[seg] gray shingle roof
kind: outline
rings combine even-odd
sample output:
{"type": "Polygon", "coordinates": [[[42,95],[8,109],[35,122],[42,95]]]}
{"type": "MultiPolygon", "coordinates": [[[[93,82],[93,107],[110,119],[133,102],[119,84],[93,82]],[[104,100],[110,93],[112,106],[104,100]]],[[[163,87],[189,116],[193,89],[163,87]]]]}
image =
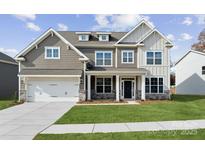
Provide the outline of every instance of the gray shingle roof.
{"type": "Polygon", "coordinates": [[[101,45],[105,47],[106,46],[110,46],[112,45],[125,35],[128,32],[111,32],[110,38],[109,42],[103,41],[98,41],[98,37],[97,33],[99,32],[91,32],[89,41],[79,41],[78,38],[78,34],[77,36],[76,32],[72,31],[58,31],[59,35],[60,34],[72,44],[77,47],[84,46],[93,46],[98,45],[96,46],[101,46],[101,45]]]}
{"type": "Polygon", "coordinates": [[[0,61],[3,62],[4,61],[10,63],[16,63],[17,64],[15,60],[11,57],[1,52],[0,53],[0,61]]]}

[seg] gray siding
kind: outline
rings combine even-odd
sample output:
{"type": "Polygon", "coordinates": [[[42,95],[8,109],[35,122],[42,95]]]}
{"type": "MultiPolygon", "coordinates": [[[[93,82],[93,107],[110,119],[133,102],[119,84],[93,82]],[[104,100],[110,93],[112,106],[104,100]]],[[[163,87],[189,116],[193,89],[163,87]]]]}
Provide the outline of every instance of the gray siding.
{"type": "Polygon", "coordinates": [[[4,63],[0,63],[0,68],[1,72],[0,79],[0,99],[7,98],[11,98],[15,96],[16,95],[17,97],[18,85],[18,76],[17,78],[18,70],[18,65],[8,64],[4,63]]]}
{"type": "Polygon", "coordinates": [[[112,61],[113,59],[112,64],[113,64],[112,67],[97,67],[95,68],[100,68],[104,70],[107,70],[115,68],[115,49],[110,48],[110,49],[95,48],[79,48],[80,51],[87,56],[90,60],[90,64],[94,67],[95,67],[95,51],[112,51],[112,61]]]}
{"type": "Polygon", "coordinates": [[[37,49],[35,48],[33,49],[27,54],[25,56],[26,61],[21,63],[21,69],[27,68],[38,69],[83,69],[83,63],[80,61],[79,60],[80,56],[73,50],[69,48],[68,50],[67,45],[56,36],[51,36],[51,35],[48,37],[43,41],[39,44],[37,49]],[[45,57],[45,47],[48,46],[56,46],[60,47],[60,59],[55,60],[47,59],[43,58],[45,57]]]}
{"type": "Polygon", "coordinates": [[[118,48],[117,59],[117,67],[120,68],[137,68],[137,60],[138,62],[137,57],[137,48],[118,48]],[[132,64],[126,64],[122,63],[122,50],[134,50],[134,63],[132,64]]]}

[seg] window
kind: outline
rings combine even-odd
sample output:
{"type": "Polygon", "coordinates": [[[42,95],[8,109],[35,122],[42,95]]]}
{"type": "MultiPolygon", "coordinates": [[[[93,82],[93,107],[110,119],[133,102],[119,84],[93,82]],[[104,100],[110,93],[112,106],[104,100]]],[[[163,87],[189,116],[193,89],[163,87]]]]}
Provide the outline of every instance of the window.
{"type": "Polygon", "coordinates": [[[132,50],[123,50],[122,53],[122,63],[126,63],[124,64],[128,63],[126,64],[133,63],[134,63],[134,51],[132,50]]]}
{"type": "Polygon", "coordinates": [[[146,53],[146,57],[147,65],[161,65],[162,63],[162,52],[160,51],[149,51],[146,53]]]}
{"type": "Polygon", "coordinates": [[[60,47],[45,47],[45,59],[60,59],[60,47]]]}
{"type": "Polygon", "coordinates": [[[89,39],[89,35],[79,35],[79,41],[88,41],[89,39]]]}
{"type": "Polygon", "coordinates": [[[111,93],[112,91],[112,78],[96,78],[96,92],[99,93],[111,93]]]}
{"type": "Polygon", "coordinates": [[[152,77],[150,78],[146,78],[145,81],[145,92],[148,93],[152,93],[156,94],[160,93],[164,93],[163,78],[161,77],[152,77]]]}
{"type": "Polygon", "coordinates": [[[95,65],[98,66],[112,66],[112,51],[96,51],[95,56],[95,65]]]}
{"type": "Polygon", "coordinates": [[[109,35],[105,34],[101,34],[100,36],[99,34],[99,41],[109,41],[109,35]]]}
{"type": "Polygon", "coordinates": [[[202,66],[202,75],[205,75],[205,66],[202,66]]]}

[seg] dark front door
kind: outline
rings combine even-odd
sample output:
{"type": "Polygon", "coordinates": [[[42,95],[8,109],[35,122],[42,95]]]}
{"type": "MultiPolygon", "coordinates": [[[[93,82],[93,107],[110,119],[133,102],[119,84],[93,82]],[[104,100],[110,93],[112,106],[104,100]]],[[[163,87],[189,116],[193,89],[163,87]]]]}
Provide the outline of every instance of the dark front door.
{"type": "Polygon", "coordinates": [[[124,98],[132,98],[131,92],[132,90],[132,81],[124,81],[124,98]]]}

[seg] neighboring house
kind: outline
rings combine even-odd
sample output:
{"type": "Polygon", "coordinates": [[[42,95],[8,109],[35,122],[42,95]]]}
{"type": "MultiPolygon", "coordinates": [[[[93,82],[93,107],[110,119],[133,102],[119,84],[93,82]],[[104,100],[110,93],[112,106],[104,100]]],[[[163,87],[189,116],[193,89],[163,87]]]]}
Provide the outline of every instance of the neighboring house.
{"type": "Polygon", "coordinates": [[[205,52],[191,50],[186,54],[177,62],[175,66],[176,74],[176,93],[179,94],[201,95],[205,95],[205,52]]]}
{"type": "Polygon", "coordinates": [[[148,99],[168,99],[170,90],[170,63],[169,50],[173,44],[162,34],[148,23],[143,20],[129,32],[85,32],[63,31],[57,31],[50,29],[41,36],[15,57],[19,62],[20,69],[19,76],[19,84],[21,85],[19,91],[20,99],[28,101],[58,101],[102,99],[116,99],[116,101],[127,99],[134,100],[139,99],[143,100],[148,99]]]}
{"type": "Polygon", "coordinates": [[[13,58],[12,58],[1,52],[0,53],[0,99],[5,99],[13,98],[19,96],[17,95],[18,89],[18,76],[17,78],[18,72],[18,65],[13,58]]]}

